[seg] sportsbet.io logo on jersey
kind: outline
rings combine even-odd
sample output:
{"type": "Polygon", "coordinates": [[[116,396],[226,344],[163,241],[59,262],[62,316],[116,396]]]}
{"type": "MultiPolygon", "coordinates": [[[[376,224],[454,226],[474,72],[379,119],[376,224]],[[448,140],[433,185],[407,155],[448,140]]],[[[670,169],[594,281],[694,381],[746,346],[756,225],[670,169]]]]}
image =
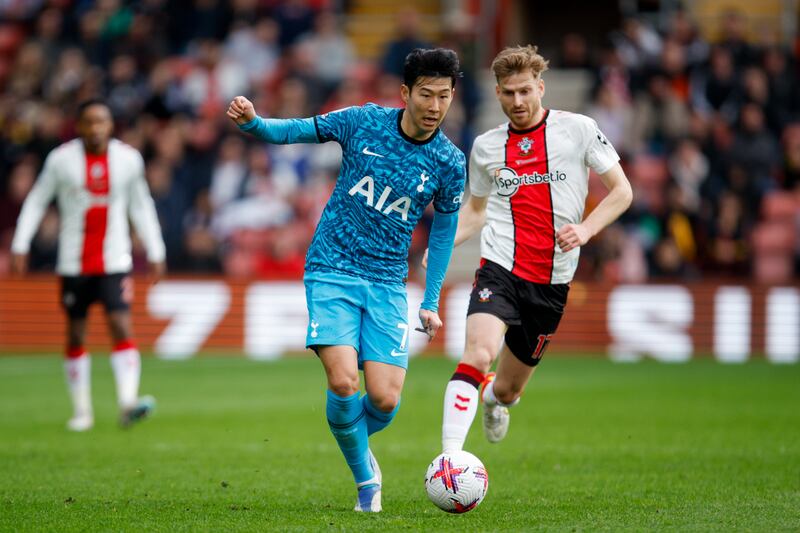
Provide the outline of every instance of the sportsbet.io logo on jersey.
{"type": "Polygon", "coordinates": [[[513,196],[521,186],[536,185],[561,181],[565,181],[567,177],[565,173],[557,171],[549,172],[543,174],[536,172],[529,174],[518,175],[514,169],[506,167],[495,170],[495,176],[494,180],[497,187],[498,196],[507,197],[513,196]]]}

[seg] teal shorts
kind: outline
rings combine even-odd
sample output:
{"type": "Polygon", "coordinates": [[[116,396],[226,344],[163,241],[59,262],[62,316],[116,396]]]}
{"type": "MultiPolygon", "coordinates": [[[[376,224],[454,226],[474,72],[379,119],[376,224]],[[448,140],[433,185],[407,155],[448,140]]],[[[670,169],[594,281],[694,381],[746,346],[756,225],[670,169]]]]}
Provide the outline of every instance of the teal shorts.
{"type": "Polygon", "coordinates": [[[401,284],[384,284],[340,273],[320,272],[306,272],[304,278],[309,319],[306,341],[306,347],[316,350],[318,346],[341,345],[351,346],[357,351],[359,368],[363,368],[363,361],[374,361],[407,368],[409,331],[407,298],[405,286],[401,284]]]}

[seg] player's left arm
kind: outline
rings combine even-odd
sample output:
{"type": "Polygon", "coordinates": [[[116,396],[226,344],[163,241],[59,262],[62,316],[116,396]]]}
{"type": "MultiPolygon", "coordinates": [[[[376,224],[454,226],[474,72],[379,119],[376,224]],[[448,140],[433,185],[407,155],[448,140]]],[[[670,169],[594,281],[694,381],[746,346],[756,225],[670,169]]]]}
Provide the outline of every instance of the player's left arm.
{"type": "Polygon", "coordinates": [[[428,264],[426,272],[426,285],[424,298],[420,310],[420,318],[423,327],[432,339],[443,324],[438,314],[439,299],[442,286],[452,253],[458,222],[458,211],[443,213],[436,211],[434,216],[428,244],[428,264]]]}
{"type": "Polygon", "coordinates": [[[618,218],[630,205],[632,201],[632,189],[629,181],[619,163],[615,163],[610,169],[600,175],[602,182],[609,191],[606,196],[580,224],[566,224],[559,229],[556,235],[556,241],[563,253],[573,249],[584,245],[599,232],[618,218]]]}
{"type": "Polygon", "coordinates": [[[441,289],[451,257],[458,225],[459,210],[463,196],[465,177],[465,165],[462,154],[460,159],[450,171],[452,177],[436,194],[434,201],[435,212],[428,242],[428,257],[426,275],[426,286],[424,298],[420,311],[420,317],[423,327],[432,339],[443,323],[438,315],[438,306],[441,289]]]}
{"type": "Polygon", "coordinates": [[[165,272],[166,251],[155,206],[144,175],[144,163],[140,156],[137,156],[137,168],[130,184],[128,213],[138,236],[142,241],[146,250],[151,272],[157,281],[165,272]]]}

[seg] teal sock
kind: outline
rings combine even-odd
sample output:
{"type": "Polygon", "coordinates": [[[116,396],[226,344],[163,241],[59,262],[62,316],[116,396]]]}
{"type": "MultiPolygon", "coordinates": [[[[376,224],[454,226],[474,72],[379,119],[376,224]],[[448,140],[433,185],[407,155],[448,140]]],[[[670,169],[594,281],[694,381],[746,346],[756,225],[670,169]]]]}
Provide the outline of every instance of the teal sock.
{"type": "Polygon", "coordinates": [[[368,394],[365,394],[361,399],[363,410],[366,414],[366,417],[368,436],[382,430],[391,423],[399,408],[400,402],[397,405],[391,412],[387,413],[381,411],[374,407],[369,399],[368,394]]]}
{"type": "Polygon", "coordinates": [[[373,478],[375,474],[369,462],[368,447],[368,436],[366,414],[359,399],[359,392],[347,397],[340,397],[328,389],[327,396],[326,412],[329,426],[352,472],[357,484],[367,481],[373,478]]]}

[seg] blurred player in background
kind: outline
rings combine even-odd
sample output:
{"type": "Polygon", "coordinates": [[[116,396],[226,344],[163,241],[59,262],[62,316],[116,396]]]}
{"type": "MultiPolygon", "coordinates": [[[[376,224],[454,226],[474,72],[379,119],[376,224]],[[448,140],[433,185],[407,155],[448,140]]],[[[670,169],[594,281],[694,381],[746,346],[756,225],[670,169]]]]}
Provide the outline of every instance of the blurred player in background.
{"type": "Polygon", "coordinates": [[[533,46],[506,48],[493,61],[492,68],[497,80],[496,95],[509,122],[477,137],[470,156],[470,196],[460,214],[455,244],[461,244],[481,229],[481,264],[477,271],[468,309],[465,353],[445,390],[443,424],[443,451],[461,450],[476,413],[479,396],[484,405],[483,426],[488,441],[496,443],[505,437],[509,424],[509,407],[516,403],[545,351],[562,317],[571,280],[578,265],[579,248],[627,209],[632,199],[631,187],[623,171],[617,154],[591,117],[541,107],[545,86],[541,76],[548,64],[533,46]],[[609,193],[584,220],[583,215],[588,189],[589,168],[596,171],[609,193]],[[489,373],[502,342],[496,373],[489,373]]]}
{"type": "Polygon", "coordinates": [[[132,267],[130,231],[128,219],[132,219],[138,235],[145,245],[152,272],[157,279],[164,274],[165,248],[154,206],[145,180],[143,159],[135,149],[112,137],[113,123],[110,107],[101,100],[91,100],[80,105],[76,127],[79,137],[56,148],[47,157],[40,175],[22,207],[12,244],[12,269],[21,275],[26,272],[30,244],[52,199],[56,197],[60,216],[59,246],[57,271],[61,278],[61,301],[68,317],[68,341],[65,370],[75,415],[68,422],[69,430],[84,431],[92,428],[94,420],[90,388],[90,357],[84,346],[88,306],[98,300],[103,303],[113,343],[111,364],[115,378],[121,425],[126,426],[147,416],[154,404],[151,397],[139,398],[140,355],[132,338],[129,306],[133,296],[133,281],[128,275],[132,267]]]}
{"type": "Polygon", "coordinates": [[[409,327],[405,285],[408,267],[407,260],[412,231],[429,203],[433,202],[435,213],[429,239],[430,254],[425,296],[418,316],[431,339],[442,324],[438,314],[439,293],[451,255],[465,179],[465,157],[439,129],[452,101],[459,65],[455,52],[446,49],[416,50],[406,57],[401,95],[406,109],[385,108],[373,104],[348,108],[311,118],[284,120],[264,119],[256,115],[252,103],[243,97],[234,98],[227,113],[244,131],[273,144],[338,142],[342,146],[343,160],[336,186],[319,222],[306,259],[304,279],[310,320],[306,342],[318,355],[326,371],[328,384],[326,413],[329,425],[353,474],[359,492],[355,511],[376,512],[381,510],[381,474],[368,442],[368,436],[387,427],[397,412],[407,367],[409,327]],[[359,369],[363,369],[366,395],[359,397],[359,369]]]}

